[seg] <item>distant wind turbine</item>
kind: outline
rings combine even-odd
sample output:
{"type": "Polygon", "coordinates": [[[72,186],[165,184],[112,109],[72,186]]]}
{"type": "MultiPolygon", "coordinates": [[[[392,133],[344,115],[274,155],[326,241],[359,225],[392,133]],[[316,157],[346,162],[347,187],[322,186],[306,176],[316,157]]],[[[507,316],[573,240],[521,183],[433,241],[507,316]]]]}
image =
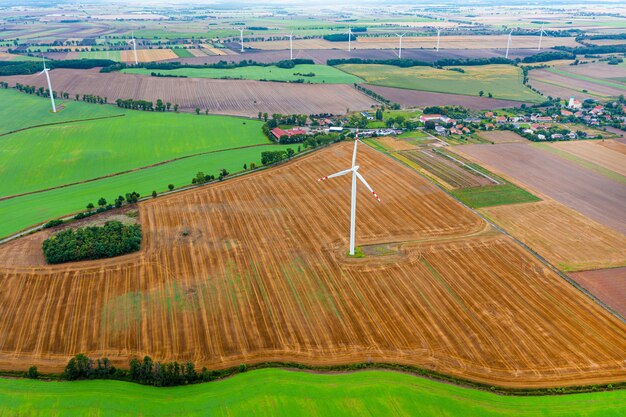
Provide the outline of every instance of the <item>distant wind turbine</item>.
{"type": "Polygon", "coordinates": [[[358,136],[358,131],[357,129],[354,145],[354,149],[352,159],[352,166],[350,169],[344,170],[328,176],[319,179],[318,181],[321,181],[351,173],[352,173],[351,211],[350,226],[350,239],[349,254],[354,256],[355,250],[355,237],[356,215],[356,205],[357,177],[380,203],[380,199],[363,177],[358,171],[359,167],[356,163],[357,147],[359,141],[358,136]]]}
{"type": "Polygon", "coordinates": [[[399,37],[399,49],[398,56],[401,60],[402,57],[401,55],[402,53],[402,39],[406,34],[406,32],[402,34],[397,34],[395,35],[399,37]]]}
{"type": "Polygon", "coordinates": [[[292,31],[289,35],[290,43],[290,60],[293,60],[293,33],[292,31]]]}
{"type": "Polygon", "coordinates": [[[507,45],[505,57],[506,58],[508,59],[510,46],[511,44],[512,34],[513,30],[511,30],[508,36],[507,43],[507,45]]]}
{"type": "Polygon", "coordinates": [[[352,33],[350,25],[347,32],[346,32],[348,35],[348,52],[352,51],[351,50],[351,43],[352,33]]]}
{"type": "Polygon", "coordinates": [[[244,50],[244,42],[243,33],[245,29],[244,28],[240,28],[242,29],[239,29],[240,33],[240,37],[241,51],[243,54],[244,50]]]}
{"type": "Polygon", "coordinates": [[[437,53],[439,51],[440,41],[440,35],[441,29],[437,29],[437,40],[436,49],[437,53]]]}
{"type": "Polygon", "coordinates": [[[132,35],[131,42],[133,46],[135,62],[135,65],[138,65],[138,60],[136,46],[136,42],[134,36],[134,32],[133,30],[132,35]]]}
{"type": "Polygon", "coordinates": [[[47,81],[49,93],[52,106],[52,110],[55,114],[57,112],[56,107],[54,99],[53,92],[49,75],[49,70],[46,66],[45,62],[45,58],[42,53],[43,65],[43,71],[39,74],[44,73],[45,73],[47,81]]]}
{"type": "Polygon", "coordinates": [[[547,36],[547,34],[544,30],[544,24],[542,24],[540,32],[540,36],[539,40],[538,49],[536,50],[540,51],[541,50],[542,38],[542,37],[545,32],[547,36]]]}

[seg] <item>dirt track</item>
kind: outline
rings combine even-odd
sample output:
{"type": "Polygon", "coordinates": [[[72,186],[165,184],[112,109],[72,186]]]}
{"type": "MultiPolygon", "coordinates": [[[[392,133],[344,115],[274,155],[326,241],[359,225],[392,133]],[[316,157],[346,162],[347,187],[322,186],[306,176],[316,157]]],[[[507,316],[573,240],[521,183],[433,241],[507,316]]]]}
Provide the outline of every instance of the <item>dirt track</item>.
{"type": "MultiPolygon", "coordinates": [[[[409,169],[364,146],[358,161],[366,178],[383,199],[381,205],[359,188],[358,243],[387,255],[346,260],[349,205],[349,179],[344,177],[318,184],[316,178],[343,168],[349,163],[351,144],[343,143],[278,168],[222,183],[144,202],[139,205],[145,239],[141,252],[114,259],[34,268],[13,264],[5,246],[0,247],[0,369],[25,369],[36,363],[43,370],[60,370],[72,354],[84,352],[125,364],[130,356],[148,354],[158,360],[191,360],[210,369],[256,361],[277,360],[324,364],[373,360],[412,364],[492,384],[511,386],[549,386],[626,380],[626,326],[565,282],[508,238],[489,229],[481,219],[409,169]]],[[[40,250],[36,244],[21,246],[24,251],[40,250]]]]}

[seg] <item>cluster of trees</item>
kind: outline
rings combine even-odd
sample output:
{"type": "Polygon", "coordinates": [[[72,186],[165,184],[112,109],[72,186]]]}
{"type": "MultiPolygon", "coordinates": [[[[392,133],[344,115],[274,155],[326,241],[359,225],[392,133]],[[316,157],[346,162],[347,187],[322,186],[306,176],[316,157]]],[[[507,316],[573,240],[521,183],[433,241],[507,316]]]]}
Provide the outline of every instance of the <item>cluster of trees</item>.
{"type": "Polygon", "coordinates": [[[170,102],[164,103],[162,99],[158,99],[155,106],[152,101],[129,99],[124,100],[122,99],[117,99],[115,104],[119,107],[128,109],[148,111],[169,111],[173,107],[174,112],[178,112],[179,105],[177,104],[172,105],[170,102]]]}
{"type": "MultiPolygon", "coordinates": [[[[229,373],[247,371],[247,366],[243,364],[228,371],[210,371],[206,368],[196,372],[195,365],[191,362],[182,363],[174,362],[154,362],[149,356],[145,356],[142,361],[134,357],[129,364],[130,369],[126,370],[114,367],[107,357],[94,360],[83,354],[79,354],[69,360],[62,376],[67,380],[102,379],[112,379],[129,381],[145,385],[150,385],[158,387],[175,386],[211,381],[219,378],[229,373]]],[[[36,367],[30,367],[27,377],[37,378],[39,374],[36,367]]]]}
{"type": "MultiPolygon", "coordinates": [[[[323,39],[332,42],[347,42],[350,38],[351,36],[351,41],[355,41],[358,37],[353,33],[349,35],[348,33],[340,33],[338,34],[328,34],[323,36],[323,39]]],[[[353,29],[352,32],[356,32],[353,29]]]]}
{"type": "Polygon", "coordinates": [[[286,150],[272,151],[265,151],[261,153],[261,163],[264,165],[270,165],[292,157],[295,155],[295,151],[291,148],[287,148],[286,150]]]}
{"type": "Polygon", "coordinates": [[[110,221],[101,227],[93,226],[75,229],[67,229],[43,241],[43,252],[47,262],[52,264],[89,259],[99,259],[117,256],[139,250],[141,243],[141,229],[139,225],[125,225],[117,221],[110,221]]]}
{"type": "MultiPolygon", "coordinates": [[[[192,184],[200,185],[216,179],[215,175],[209,174],[205,174],[200,171],[196,175],[192,180],[192,184]]],[[[221,168],[219,172],[217,178],[220,182],[221,181],[230,174],[225,168],[221,168]]],[[[170,191],[173,189],[173,185],[170,189],[170,191]]]]}
{"type": "Polygon", "coordinates": [[[574,59],[576,55],[571,52],[567,51],[545,51],[540,53],[528,56],[521,60],[524,63],[529,63],[546,62],[554,60],[570,59],[574,59]]]}
{"type": "Polygon", "coordinates": [[[107,104],[108,100],[108,98],[99,96],[98,95],[84,94],[82,97],[82,101],[91,103],[100,104],[107,104]]]}
{"type": "Polygon", "coordinates": [[[7,82],[0,81],[0,88],[8,89],[9,85],[7,82]]]}
{"type": "MultiPolygon", "coordinates": [[[[335,133],[331,133],[327,134],[323,133],[317,133],[319,134],[308,136],[303,142],[303,146],[306,148],[314,148],[327,145],[331,143],[337,142],[343,139],[343,137],[335,133]]],[[[301,150],[298,148],[298,152],[301,150]]]]}
{"type": "MultiPolygon", "coordinates": [[[[298,58],[298,59],[277,61],[273,63],[264,63],[251,60],[242,60],[238,62],[233,61],[229,62],[222,60],[216,63],[210,64],[206,63],[201,65],[195,64],[185,64],[178,62],[160,62],[140,63],[139,66],[151,70],[170,70],[184,68],[205,68],[228,69],[253,66],[260,66],[264,67],[273,66],[289,69],[301,64],[314,64],[314,60],[298,58]]],[[[110,66],[110,70],[120,70],[126,68],[127,64],[119,63],[114,66],[110,66]]]]}

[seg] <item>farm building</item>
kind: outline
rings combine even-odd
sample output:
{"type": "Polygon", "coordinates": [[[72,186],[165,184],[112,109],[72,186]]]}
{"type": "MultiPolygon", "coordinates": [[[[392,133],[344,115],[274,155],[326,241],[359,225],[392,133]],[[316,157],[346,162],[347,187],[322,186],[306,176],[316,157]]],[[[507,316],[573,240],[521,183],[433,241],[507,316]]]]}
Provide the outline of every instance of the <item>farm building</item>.
{"type": "Polygon", "coordinates": [[[429,121],[437,121],[441,120],[441,115],[437,114],[425,114],[421,116],[420,117],[420,121],[424,123],[428,122],[429,121]]]}
{"type": "Polygon", "coordinates": [[[308,133],[304,130],[300,128],[294,128],[286,130],[277,127],[273,129],[272,128],[271,132],[274,137],[279,140],[282,136],[286,136],[290,137],[296,135],[304,135],[308,133]]]}

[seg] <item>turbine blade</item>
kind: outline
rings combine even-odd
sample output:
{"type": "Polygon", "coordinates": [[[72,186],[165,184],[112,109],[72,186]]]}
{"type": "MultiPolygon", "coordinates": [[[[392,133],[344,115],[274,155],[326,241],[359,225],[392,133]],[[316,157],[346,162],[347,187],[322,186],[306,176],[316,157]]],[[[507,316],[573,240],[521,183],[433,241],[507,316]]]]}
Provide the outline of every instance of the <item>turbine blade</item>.
{"type": "Polygon", "coordinates": [[[326,180],[328,179],[338,177],[349,173],[353,171],[353,169],[348,169],[323,177],[317,180],[320,181],[326,180]]]}
{"type": "Polygon", "coordinates": [[[379,197],[374,191],[361,174],[360,174],[357,170],[356,175],[358,178],[366,187],[372,194],[377,201],[380,202],[381,202],[380,198],[379,197]]]}

